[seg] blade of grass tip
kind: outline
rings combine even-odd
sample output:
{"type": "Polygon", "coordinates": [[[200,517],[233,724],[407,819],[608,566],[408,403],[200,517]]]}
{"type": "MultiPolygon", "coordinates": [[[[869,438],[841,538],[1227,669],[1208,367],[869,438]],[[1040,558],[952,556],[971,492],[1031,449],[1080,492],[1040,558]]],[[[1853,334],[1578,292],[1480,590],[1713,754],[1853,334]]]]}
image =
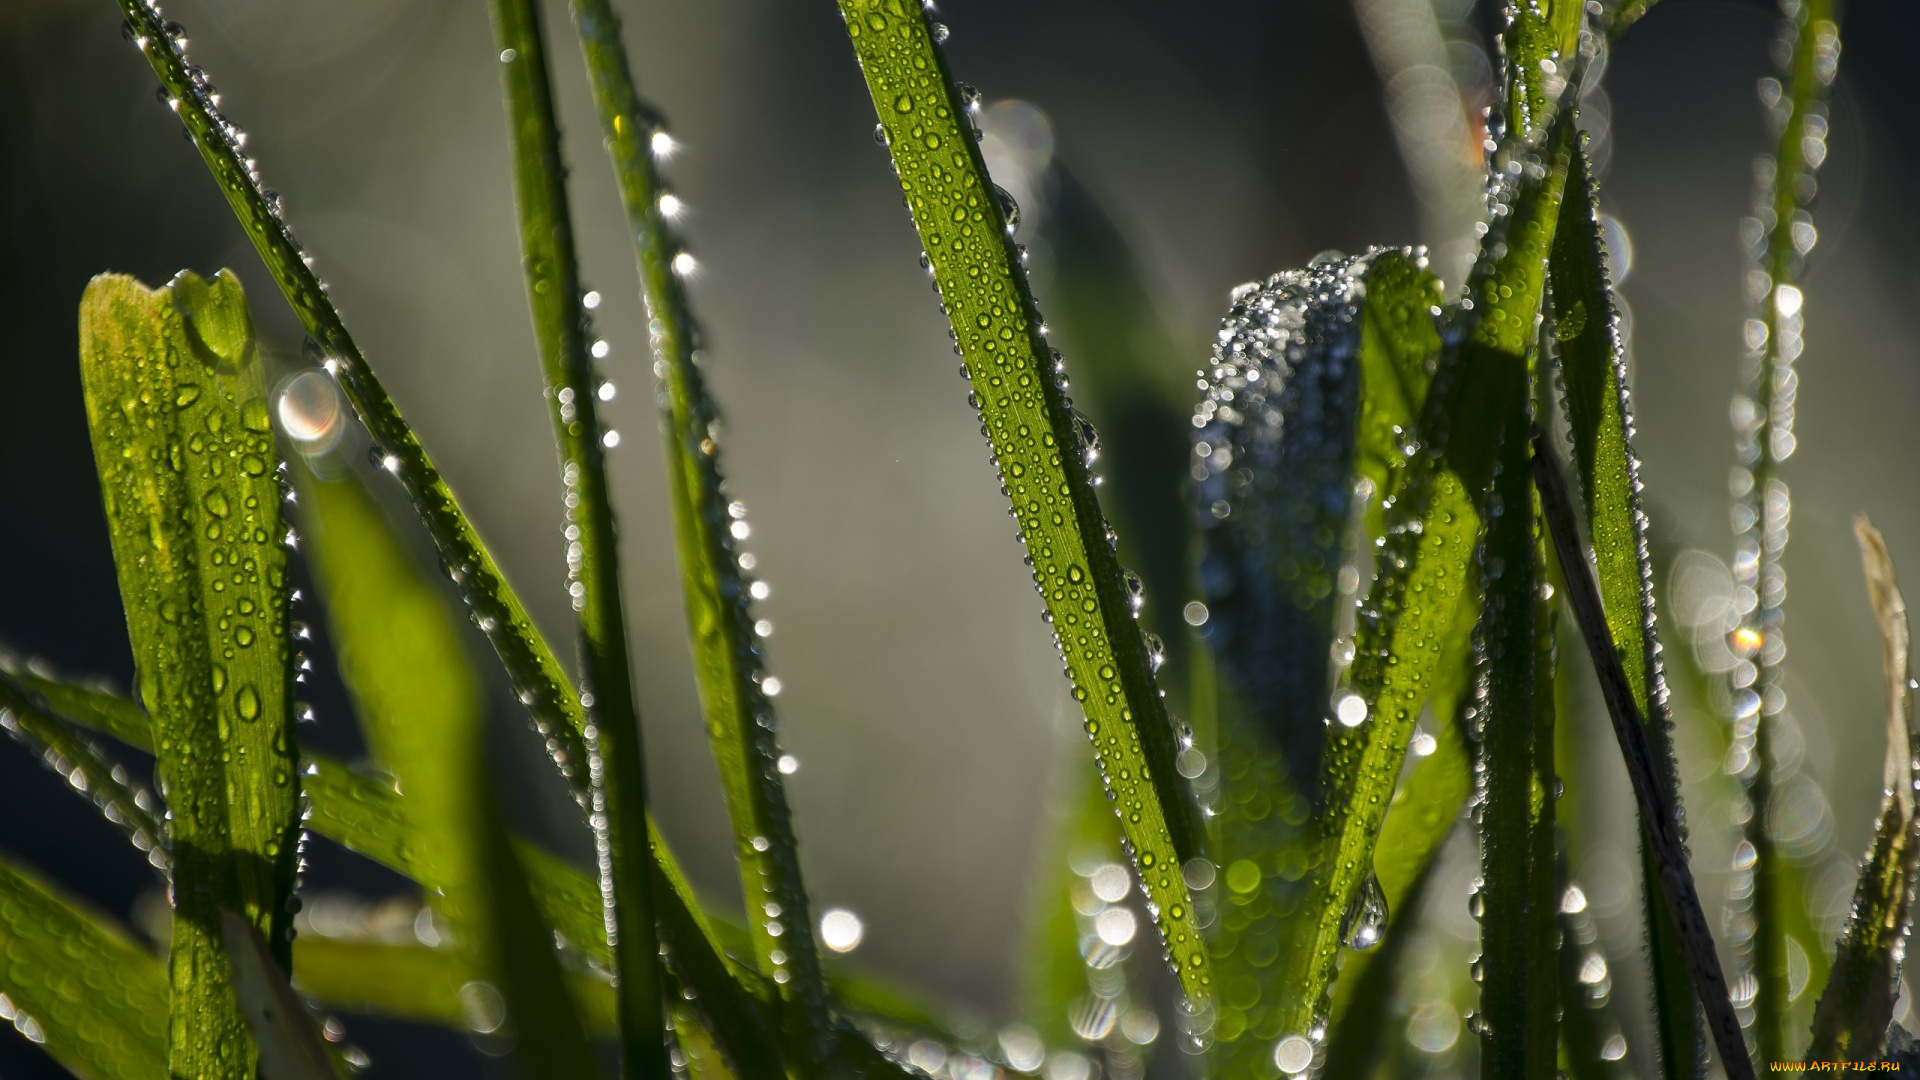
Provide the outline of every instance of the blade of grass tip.
{"type": "Polygon", "coordinates": [[[1870,597],[1881,632],[1887,697],[1887,746],[1883,783],[1884,797],[1875,835],[1861,872],[1848,922],[1838,945],[1831,974],[1817,1005],[1808,1058],[1825,1061],[1861,1061],[1882,1059],[1900,986],[1899,977],[1912,920],[1916,870],[1920,868],[1920,834],[1915,811],[1916,791],[1920,791],[1920,716],[1916,715],[1909,617],[1884,540],[1864,514],[1854,520],[1870,597]]]}
{"type": "Polygon", "coordinates": [[[414,868],[435,887],[434,905],[450,920],[475,982],[463,995],[503,1002],[515,1036],[515,1052],[529,1069],[586,1077],[595,1069],[565,993],[550,994],[562,981],[543,920],[519,917],[534,906],[528,885],[510,850],[485,771],[481,700],[457,628],[439,593],[420,577],[370,498],[352,480],[330,483],[314,480],[300,468],[300,504],[321,596],[338,649],[340,669],[377,762],[392,772],[407,796],[397,804],[414,868]]]}
{"type": "Polygon", "coordinates": [[[165,966],[123,929],[50,881],[0,855],[0,1016],[82,1080],[161,1080],[168,1075],[168,984],[165,966]]]}
{"type": "Polygon", "coordinates": [[[151,866],[163,875],[171,864],[166,845],[168,832],[158,813],[160,802],[145,786],[135,783],[124,766],[112,762],[99,747],[76,732],[45,707],[40,694],[19,684],[11,674],[0,674],[0,729],[37,754],[48,768],[66,778],[72,790],[89,798],[108,820],[118,826],[147,858],[151,866]]]}
{"type": "Polygon", "coordinates": [[[1738,661],[1730,678],[1735,702],[1736,758],[1750,762],[1751,773],[1742,777],[1751,809],[1745,832],[1756,853],[1752,876],[1755,931],[1751,942],[1736,942],[1741,961],[1755,979],[1752,1030],[1761,1059],[1784,1059],[1790,988],[1784,937],[1780,927],[1778,866],[1785,855],[1776,848],[1768,824],[1776,780],[1770,719],[1787,707],[1781,667],[1786,654],[1782,605],[1787,591],[1783,558],[1789,530],[1790,494],[1779,467],[1794,450],[1795,361],[1804,349],[1804,295],[1797,283],[1816,235],[1810,211],[1828,128],[1827,98],[1840,55],[1835,0],[1782,3],[1780,54],[1788,58],[1785,89],[1777,79],[1761,80],[1761,96],[1777,139],[1773,155],[1756,160],[1755,214],[1741,225],[1753,261],[1747,278],[1752,314],[1745,327],[1744,392],[1733,401],[1736,458],[1735,583],[1758,599],[1734,630],[1732,643],[1738,661]]]}
{"type": "Polygon", "coordinates": [[[792,819],[780,772],[775,714],[749,606],[751,595],[736,542],[749,536],[744,507],[726,496],[714,430],[718,415],[697,362],[697,334],[681,278],[691,262],[667,226],[664,193],[654,158],[673,146],[662,120],[638,99],[616,16],[607,0],[575,0],[572,7],[609,153],[625,207],[648,313],[662,408],[661,423],[685,605],[701,700],[736,835],[736,856],[749,911],[778,911],[780,915],[749,919],[759,969],[778,986],[790,1032],[818,1067],[833,1037],[808,896],[804,887],[792,819]]]}
{"type": "MultiPolygon", "coordinates": [[[[1608,276],[1595,187],[1584,153],[1576,153],[1551,257],[1553,334],[1565,388],[1564,398],[1602,598],[1612,639],[1643,715],[1649,722],[1647,734],[1663,795],[1676,808],[1685,841],[1685,826],[1656,620],[1651,558],[1640,491],[1639,460],[1632,447],[1633,420],[1624,349],[1608,276]]],[[[1659,878],[1649,847],[1641,844],[1643,899],[1661,1057],[1671,1074],[1698,1075],[1705,1065],[1705,1033],[1678,934],[1658,896],[1659,878]]]]}
{"type": "Polygon", "coordinates": [[[555,654],[540,634],[474,527],[354,342],[304,251],[281,216],[281,197],[263,186],[256,161],[244,152],[245,133],[219,110],[210,78],[186,59],[186,29],[168,21],[152,0],[120,0],[129,39],[149,62],[222,192],[311,340],[309,357],[332,373],[373,438],[379,463],[401,481],[476,623],[488,637],[550,755],[584,807],[589,800],[584,713],[555,654]]]}
{"type": "Polygon", "coordinates": [[[1186,862],[1200,856],[1204,833],[1200,814],[1174,767],[1179,742],[1154,681],[1148,644],[1135,620],[1134,581],[1115,556],[1097,500],[1088,459],[1090,432],[1070,406],[1025,277],[1007,234],[1007,210],[986,174],[965,105],[951,80],[924,10],[902,0],[841,0],[840,11],[863,71],[910,210],[947,311],[992,451],[1065,661],[1162,941],[1192,1007],[1201,1008],[1212,995],[1212,970],[1182,873],[1186,862]]]}
{"type": "Polygon", "coordinates": [[[1682,938],[1695,990],[1706,1012],[1708,1027],[1729,1080],[1751,1080],[1754,1071],[1687,860],[1673,806],[1664,798],[1636,698],[1612,639],[1597,583],[1582,551],[1566,482],[1543,431],[1534,429],[1532,473],[1540,504],[1567,587],[1569,600],[1595,668],[1634,791],[1644,833],[1653,851],[1667,910],[1682,938]]]}
{"type": "Polygon", "coordinates": [[[289,953],[298,821],[293,707],[287,693],[292,665],[281,499],[262,376],[239,280],[226,271],[210,283],[186,273],[156,292],[124,276],[104,275],[90,283],[81,306],[81,365],[88,417],[143,700],[155,724],[158,767],[169,795],[174,909],[169,1067],[184,1075],[237,1078],[252,1073],[253,1050],[237,1013],[217,921],[222,906],[244,912],[283,959],[289,953]]]}
{"type": "Polygon", "coordinates": [[[1482,952],[1473,976],[1482,984],[1477,1029],[1481,1037],[1481,1075],[1551,1080],[1557,1067],[1559,1006],[1554,913],[1557,906],[1554,817],[1558,781],[1554,773],[1554,618],[1545,578],[1543,544],[1529,472],[1527,430],[1512,416],[1504,433],[1479,562],[1486,597],[1475,649],[1481,670],[1473,723],[1478,743],[1476,810],[1480,825],[1483,883],[1469,904],[1481,924],[1482,952]]]}
{"type": "MultiPolygon", "coordinates": [[[[596,409],[602,385],[588,352],[589,316],[583,302],[537,0],[492,0],[490,5],[508,114],[515,190],[529,299],[565,481],[570,592],[580,628],[581,694],[594,775],[592,824],[600,837],[601,867],[621,1020],[621,1067],[624,1078],[664,1080],[669,1070],[647,851],[644,753],[625,620],[615,521],[604,454],[618,436],[601,428],[596,409]]],[[[796,954],[802,952],[807,934],[802,930],[788,944],[796,954]]]]}
{"type": "Polygon", "coordinates": [[[1630,1075],[1625,1034],[1612,1006],[1613,981],[1610,964],[1583,889],[1567,870],[1564,833],[1557,863],[1559,891],[1555,911],[1561,942],[1557,952],[1561,1006],[1560,1036],[1562,1066],[1573,1080],[1626,1080],[1630,1075]]]}
{"type": "Polygon", "coordinates": [[[260,1073],[267,1080],[342,1080],[316,1028],[253,924],[231,911],[221,911],[220,931],[232,966],[233,983],[242,1013],[258,1049],[260,1073]]]}

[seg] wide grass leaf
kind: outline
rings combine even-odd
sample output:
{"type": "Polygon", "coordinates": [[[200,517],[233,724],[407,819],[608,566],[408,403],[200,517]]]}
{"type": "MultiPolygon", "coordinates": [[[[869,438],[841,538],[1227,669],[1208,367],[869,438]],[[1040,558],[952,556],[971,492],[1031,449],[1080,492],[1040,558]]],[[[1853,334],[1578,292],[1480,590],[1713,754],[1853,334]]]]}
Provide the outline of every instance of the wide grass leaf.
{"type": "Polygon", "coordinates": [[[168,1075],[168,982],[164,965],[122,929],[31,870],[0,857],[0,996],[15,1027],[82,1080],[161,1080],[168,1075]]]}
{"type": "Polygon", "coordinates": [[[534,916],[534,899],[507,839],[484,763],[479,695],[454,623],[437,589],[422,579],[370,499],[352,481],[302,483],[302,507],[315,568],[345,679],[378,765],[390,770],[407,794],[399,813],[417,858],[430,858],[436,905],[450,921],[477,979],[492,981],[515,1031],[515,1053],[530,1071],[586,1077],[596,1070],[564,989],[549,935],[534,916]]]}
{"type": "Polygon", "coordinates": [[[1088,455],[1094,440],[1067,398],[1024,275],[1007,234],[1007,212],[982,163],[965,102],[950,79],[924,10],[902,0],[841,0],[840,9],[943,301],[991,447],[1091,738],[1164,944],[1191,1002],[1211,997],[1212,970],[1182,873],[1185,862],[1201,855],[1203,832],[1199,812],[1174,767],[1179,741],[1154,682],[1150,646],[1135,619],[1134,590],[1115,553],[1095,493],[1088,455]]]}
{"type": "Polygon", "coordinates": [[[1920,719],[1916,711],[1909,617],[1884,540],[1863,514],[1854,521],[1869,592],[1882,637],[1887,699],[1887,739],[1882,808],[1828,981],[1817,1005],[1808,1057],[1825,1061],[1864,1061],[1882,1059],[1900,987],[1900,972],[1912,919],[1916,870],[1920,870],[1920,833],[1916,829],[1915,794],[1920,791],[1920,719]]]}
{"type": "Polygon", "coordinates": [[[185,1075],[240,1078],[252,1072],[254,1053],[234,1005],[218,913],[223,907],[245,914],[283,963],[290,959],[291,895],[298,834],[294,717],[288,692],[292,660],[280,489],[262,375],[247,307],[237,278],[225,271],[211,282],[184,273],[158,291],[128,278],[106,274],[90,284],[81,306],[81,364],[87,411],[143,703],[155,724],[158,767],[169,796],[175,908],[171,964],[170,1068],[185,1075]]]}

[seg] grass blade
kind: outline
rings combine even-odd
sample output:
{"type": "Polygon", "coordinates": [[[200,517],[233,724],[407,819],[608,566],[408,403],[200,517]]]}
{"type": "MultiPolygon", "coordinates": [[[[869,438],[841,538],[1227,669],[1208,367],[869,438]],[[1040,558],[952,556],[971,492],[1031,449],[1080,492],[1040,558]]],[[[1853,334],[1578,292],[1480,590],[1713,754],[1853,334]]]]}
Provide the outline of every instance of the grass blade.
{"type": "Polygon", "coordinates": [[[1471,903],[1481,922],[1480,1004],[1481,1076],[1551,1080],[1557,1065],[1559,1005],[1555,913],[1559,896],[1555,863],[1554,686],[1554,618],[1545,584],[1543,540],[1528,471],[1528,440],[1516,417],[1506,424],[1480,560],[1485,600],[1476,649],[1483,665],[1475,726],[1478,737],[1477,781],[1484,885],[1471,903]]]}
{"type": "Polygon", "coordinates": [[[170,795],[174,910],[170,1068],[184,1075],[240,1077],[252,1072],[253,1051],[236,1010],[218,924],[222,906],[245,913],[281,959],[289,956],[291,917],[285,899],[291,894],[298,833],[293,713],[287,693],[292,659],[277,477],[264,389],[248,311],[237,279],[224,272],[211,283],[185,273],[157,292],[122,276],[102,276],[90,284],[81,307],[81,364],[89,421],[142,695],[155,722],[159,769],[170,795]]]}
{"type": "Polygon", "coordinates": [[[185,30],[167,22],[151,0],[119,0],[134,42],[151,66],[225,197],[313,343],[310,350],[336,379],[378,446],[383,464],[405,487],[462,597],[489,638],[557,766],[568,779],[583,806],[588,800],[583,711],[559,662],[540,634],[452,492],[368,365],[278,209],[278,197],[264,189],[255,161],[243,153],[244,132],[219,112],[209,77],[189,62],[184,52],[185,30]]]}
{"type": "Polygon", "coordinates": [[[1835,0],[1783,4],[1782,50],[1789,58],[1786,89],[1773,79],[1761,87],[1777,139],[1774,155],[1756,163],[1755,216],[1742,223],[1754,263],[1748,295],[1754,306],[1746,326],[1745,389],[1733,404],[1736,459],[1736,583],[1757,599],[1733,632],[1736,756],[1751,763],[1742,778],[1753,813],[1747,816],[1746,838],[1757,854],[1751,873],[1755,931],[1751,942],[1735,942],[1756,983],[1751,1030],[1761,1059],[1786,1059],[1790,985],[1782,914],[1781,865],[1786,855],[1777,849],[1768,825],[1775,784],[1771,718],[1787,706],[1780,667],[1786,655],[1782,606],[1786,591],[1783,557],[1788,534],[1791,497],[1779,467],[1794,450],[1795,362],[1804,348],[1804,296],[1797,283],[1815,235],[1809,210],[1816,190],[1816,169],[1826,155],[1827,95],[1837,68],[1839,45],[1835,0]]]}
{"type": "MultiPolygon", "coordinates": [[[[1574,450],[1601,594],[1611,636],[1636,699],[1649,723],[1647,734],[1663,795],[1679,812],[1679,789],[1667,688],[1654,628],[1656,615],[1645,514],[1639,496],[1639,463],[1631,445],[1633,422],[1624,351],[1607,271],[1594,185],[1584,153],[1576,153],[1550,262],[1554,332],[1574,450]]],[[[1679,936],[1658,895],[1660,879],[1649,847],[1642,843],[1643,899],[1661,1057],[1671,1075],[1696,1075],[1705,1065],[1705,1032],[1679,936]]]]}
{"type": "Polygon", "coordinates": [[[1086,459],[1089,444],[1064,392],[1025,279],[1006,234],[1006,215],[982,163],[969,121],[922,9],[901,0],[841,0],[840,9],[944,303],[1012,506],[1105,778],[1112,792],[1164,945],[1191,1003],[1211,997],[1211,967],[1182,874],[1183,864],[1200,854],[1203,835],[1199,812],[1175,772],[1176,738],[1153,679],[1148,645],[1133,618],[1132,590],[1109,541],[1086,459]]]}
{"type": "Polygon", "coordinates": [[[816,1067],[827,1052],[831,1031],[808,897],[801,876],[793,823],[777,762],[780,756],[773,703],[763,688],[762,662],[736,540],[745,536],[744,508],[725,495],[714,429],[718,415],[695,357],[697,335],[678,269],[683,256],[661,210],[663,189],[654,158],[655,149],[672,145],[662,120],[637,97],[615,12],[606,0],[574,0],[572,7],[605,138],[626,213],[647,309],[662,404],[661,422],[684,600],[700,696],[736,835],[736,855],[748,909],[779,911],[779,917],[748,919],[760,972],[773,981],[816,1067]]]}
{"type": "Polygon", "coordinates": [[[94,686],[72,684],[53,677],[41,662],[33,660],[23,661],[13,656],[0,654],[0,672],[8,676],[16,691],[35,696],[53,714],[151,754],[151,729],[147,716],[137,703],[114,693],[103,684],[94,686]]]}
{"type": "Polygon", "coordinates": [[[378,764],[392,771],[407,796],[398,802],[397,824],[437,894],[433,902],[448,917],[476,979],[490,980],[514,1027],[516,1053],[530,1070],[589,1077],[595,1069],[560,983],[559,970],[541,919],[523,917],[535,904],[507,842],[484,765],[480,699],[455,625],[436,590],[420,577],[370,499],[352,482],[310,482],[303,474],[301,487],[314,567],[340,658],[340,667],[378,764]]]}
{"type": "MultiPolygon", "coordinates": [[[[295,943],[299,993],[333,1010],[432,1024],[464,1031],[470,1027],[470,1013],[457,992],[470,976],[453,949],[305,936],[295,943]]],[[[597,1037],[617,1037],[614,993],[607,979],[589,972],[566,972],[568,995],[575,1004],[588,1031],[597,1037]]]]}
{"type": "Polygon", "coordinates": [[[1612,641],[1598,587],[1580,545],[1567,485],[1543,432],[1534,429],[1532,471],[1542,510],[1567,587],[1569,601],[1592,658],[1638,804],[1643,831],[1653,851],[1667,911],[1682,939],[1695,989],[1707,1014],[1707,1023],[1729,1080],[1751,1080],[1754,1071],[1688,865],[1673,805],[1664,799],[1637,700],[1612,641]]]}
{"type": "Polygon", "coordinates": [[[120,928],[36,874],[0,856],[0,998],[5,1000],[5,1019],[83,1080],[160,1080],[168,1075],[168,983],[164,966],[120,928]]]}
{"type": "Polygon", "coordinates": [[[1916,830],[1915,793],[1920,790],[1920,716],[1916,716],[1909,617],[1883,538],[1863,514],[1854,522],[1870,596],[1881,632],[1888,701],[1884,799],[1873,841],[1860,874],[1846,928],[1839,942],[1829,980],[1816,1007],[1809,1057],[1825,1061],[1861,1061],[1882,1059],[1899,987],[1899,976],[1912,919],[1916,869],[1920,869],[1920,830],[1916,830]]]}
{"type": "Polygon", "coordinates": [[[589,749],[595,754],[592,822],[600,835],[613,968],[619,993],[622,1076],[662,1080],[669,1074],[657,945],[649,892],[644,754],[629,653],[615,523],[605,464],[605,443],[596,410],[601,385],[588,354],[588,316],[582,304],[560,145],[536,0],[494,0],[490,5],[509,120],[515,190],[528,292],[555,431],[562,458],[568,522],[570,591],[580,630],[582,706],[587,710],[589,749]]]}
{"type": "Polygon", "coordinates": [[[49,710],[37,690],[29,690],[18,682],[14,673],[0,673],[0,728],[37,754],[48,768],[65,777],[73,790],[90,798],[108,820],[119,826],[155,869],[163,873],[172,865],[166,848],[168,829],[157,812],[161,804],[148,789],[133,782],[124,767],[113,764],[101,749],[74,731],[49,710]]]}
{"type": "Polygon", "coordinates": [[[333,1061],[305,1009],[271,955],[266,943],[251,923],[231,911],[221,911],[221,935],[232,965],[233,983],[242,1014],[259,1052],[260,1073],[267,1080],[339,1080],[333,1061]]]}

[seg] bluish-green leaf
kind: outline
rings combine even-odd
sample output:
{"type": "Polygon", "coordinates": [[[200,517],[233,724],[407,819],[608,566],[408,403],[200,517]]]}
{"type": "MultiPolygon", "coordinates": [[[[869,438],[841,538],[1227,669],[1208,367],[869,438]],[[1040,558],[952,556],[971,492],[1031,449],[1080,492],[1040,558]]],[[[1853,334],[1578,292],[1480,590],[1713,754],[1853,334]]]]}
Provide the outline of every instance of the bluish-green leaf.
{"type": "Polygon", "coordinates": [[[253,1071],[254,1052],[235,1008],[217,914],[222,907],[243,913],[284,961],[290,944],[290,910],[298,826],[290,681],[292,655],[275,455],[251,318],[237,278],[225,271],[212,282],[184,273],[156,292],[125,276],[102,275],[89,286],[81,307],[81,368],[89,421],[142,698],[155,725],[157,758],[170,806],[175,908],[171,966],[170,1068],[186,1076],[243,1078],[253,1071]]]}
{"type": "Polygon", "coordinates": [[[123,930],[37,874],[0,857],[0,996],[7,1004],[5,1019],[83,1080],[160,1080],[168,1076],[168,982],[164,965],[123,930]]]}

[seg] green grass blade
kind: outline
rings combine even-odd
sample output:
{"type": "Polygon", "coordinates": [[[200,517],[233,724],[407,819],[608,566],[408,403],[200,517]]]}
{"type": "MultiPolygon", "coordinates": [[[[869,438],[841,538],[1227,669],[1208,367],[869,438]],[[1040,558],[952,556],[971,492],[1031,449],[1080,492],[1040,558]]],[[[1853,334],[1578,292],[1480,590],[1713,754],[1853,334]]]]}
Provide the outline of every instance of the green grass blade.
{"type": "MultiPolygon", "coordinates": [[[[507,106],[524,269],[549,404],[562,460],[568,522],[570,591],[580,630],[581,687],[591,751],[596,754],[592,821],[601,836],[614,971],[619,995],[622,1076],[662,1080],[669,1074],[657,942],[649,892],[644,753],[626,630],[615,521],[606,470],[604,434],[596,412],[601,384],[588,353],[588,314],[582,303],[560,142],[536,0],[493,0],[490,4],[507,106]]],[[[788,945],[797,956],[809,937],[803,930],[788,945]]],[[[802,900],[798,923],[807,924],[802,900]]]]}
{"type": "Polygon", "coordinates": [[[244,913],[282,959],[288,956],[297,825],[293,712],[287,692],[292,658],[278,479],[262,378],[249,315],[237,279],[225,272],[210,283],[186,273],[158,292],[119,275],[95,278],[81,304],[81,365],[89,420],[142,696],[155,722],[158,764],[169,794],[175,908],[171,969],[173,985],[169,1067],[186,1075],[239,1077],[252,1072],[253,1051],[235,1008],[217,917],[222,906],[244,913]]]}
{"type": "MultiPolygon", "coordinates": [[[[297,986],[301,994],[333,1010],[437,1025],[463,1030],[469,1027],[469,1014],[457,991],[471,976],[453,949],[307,936],[296,941],[297,986]]],[[[589,1032],[600,1037],[616,1037],[615,996],[606,978],[585,972],[566,972],[568,992],[589,1032]]]]}
{"type": "Polygon", "coordinates": [[[243,132],[220,114],[207,76],[189,63],[183,50],[184,32],[168,33],[159,9],[145,0],[119,0],[134,41],[151,66],[229,204],[324,361],[380,449],[384,466],[402,482],[462,597],[493,646],[555,762],[584,806],[589,796],[586,754],[581,741],[585,718],[564,669],[540,634],[452,492],[365,360],[297,241],[261,182],[256,163],[242,149],[243,132]]]}
{"type": "Polygon", "coordinates": [[[168,1075],[168,983],[164,965],[119,927],[27,868],[0,856],[0,994],[7,1002],[7,1020],[82,1080],[161,1080],[168,1075]]]}
{"type": "Polygon", "coordinates": [[[436,905],[448,917],[478,979],[493,980],[515,1031],[515,1051],[529,1069],[588,1077],[595,1068],[565,994],[553,993],[561,979],[542,920],[524,917],[535,904],[508,844],[485,770],[479,694],[454,622],[436,590],[420,577],[372,501],[352,482],[302,482],[302,518],[308,525],[313,563],[345,680],[377,762],[391,770],[407,797],[398,801],[398,823],[416,859],[431,859],[426,875],[437,887],[436,905]]]}
{"type": "Polygon", "coordinates": [[[1006,235],[1006,218],[974,142],[971,124],[921,8],[902,0],[841,0],[841,12],[966,365],[979,409],[1069,673],[1166,948],[1191,1002],[1211,997],[1211,967],[1182,874],[1183,864],[1200,854],[1203,832],[1198,811],[1175,771],[1176,736],[1154,683],[1148,644],[1134,619],[1130,586],[1110,544],[1086,459],[1088,443],[1060,385],[1023,272],[1006,235]]]}
{"type": "Polygon", "coordinates": [[[1748,295],[1753,305],[1746,327],[1745,392],[1734,400],[1736,472],[1736,583],[1758,599],[1742,616],[1732,640],[1739,659],[1733,675],[1737,756],[1751,763],[1750,773],[1742,776],[1753,812],[1747,817],[1746,838],[1757,854],[1751,872],[1755,929],[1751,941],[1735,941],[1742,964],[1757,981],[1751,1029],[1759,1056],[1770,1061],[1788,1058],[1789,985],[1780,889],[1784,857],[1768,828],[1775,787],[1771,716],[1785,707],[1783,605],[1786,589],[1783,555],[1789,532],[1790,494],[1779,467],[1794,450],[1795,363],[1804,348],[1804,295],[1797,284],[1815,235],[1810,211],[1828,126],[1827,98],[1839,56],[1836,0],[1809,0],[1784,8],[1781,48],[1789,57],[1786,88],[1768,80],[1769,114],[1777,140],[1772,158],[1757,161],[1754,217],[1744,223],[1754,263],[1748,295]]]}
{"type": "Polygon", "coordinates": [[[1529,472],[1527,432],[1511,420],[1503,440],[1480,562],[1486,598],[1478,637],[1484,672],[1475,720],[1483,884],[1472,902],[1481,922],[1480,1003],[1481,1076],[1551,1080],[1557,1067],[1559,1006],[1555,914],[1559,894],[1555,864],[1554,683],[1553,612],[1545,591],[1544,554],[1529,472]]]}
{"type": "MultiPolygon", "coordinates": [[[[1648,726],[1647,733],[1664,796],[1678,808],[1680,796],[1667,692],[1654,625],[1656,613],[1645,515],[1640,500],[1639,462],[1631,446],[1632,412],[1624,354],[1606,265],[1594,184],[1583,153],[1576,153],[1551,259],[1553,328],[1565,390],[1564,397],[1599,582],[1612,639],[1648,726]]],[[[1662,1060],[1670,1076],[1696,1076],[1705,1065],[1706,1033],[1677,931],[1665,912],[1651,850],[1642,842],[1643,913],[1648,931],[1655,1016],[1662,1060]]]]}
{"type": "Polygon", "coordinates": [[[223,941],[231,962],[233,983],[242,1014],[259,1052],[260,1074],[267,1080],[340,1080],[341,1076],[304,1006],[273,959],[266,944],[252,924],[234,912],[222,910],[220,925],[223,941]]]}
{"type": "Polygon", "coordinates": [[[1915,794],[1920,791],[1920,716],[1916,715],[1914,671],[1908,614],[1883,537],[1863,514],[1854,521],[1869,592],[1881,632],[1887,696],[1887,739],[1883,806],[1827,984],[1817,1005],[1808,1057],[1825,1061],[1861,1061],[1882,1059],[1900,987],[1899,974],[1912,921],[1916,870],[1920,870],[1920,829],[1916,829],[1915,794]]]}
{"type": "Polygon", "coordinates": [[[1653,853],[1666,910],[1680,934],[1695,990],[1707,1014],[1708,1027],[1729,1080],[1750,1080],[1754,1072],[1712,936],[1691,875],[1674,805],[1663,796],[1640,708],[1612,640],[1599,590],[1582,551],[1568,485],[1545,434],[1535,425],[1532,470],[1542,512],[1567,589],[1568,600],[1594,666],[1636,800],[1643,832],[1653,853]]]}
{"type": "Polygon", "coordinates": [[[114,693],[104,685],[83,685],[67,682],[53,676],[42,663],[0,653],[0,672],[10,677],[17,690],[36,696],[53,714],[151,753],[151,730],[148,718],[137,703],[114,693]]]}
{"type": "Polygon", "coordinates": [[[11,672],[0,674],[0,728],[37,754],[48,768],[65,777],[73,790],[90,798],[108,820],[119,826],[155,869],[163,872],[171,865],[165,844],[169,833],[157,812],[161,804],[148,789],[133,782],[125,769],[109,760],[101,749],[62,722],[36,687],[30,690],[11,672]]]}
{"type": "Polygon", "coordinates": [[[802,880],[791,813],[776,762],[780,756],[773,703],[762,689],[762,662],[735,540],[744,535],[743,508],[725,496],[713,428],[719,416],[695,357],[697,334],[676,265],[682,254],[659,206],[663,189],[652,151],[666,135],[663,123],[637,96],[616,16],[607,0],[574,0],[573,10],[604,134],[624,205],[648,311],[662,406],[661,423],[685,606],[702,704],[736,835],[736,853],[748,909],[781,911],[779,917],[749,919],[759,970],[774,981],[816,1059],[826,1053],[831,1032],[809,901],[802,880]]]}

